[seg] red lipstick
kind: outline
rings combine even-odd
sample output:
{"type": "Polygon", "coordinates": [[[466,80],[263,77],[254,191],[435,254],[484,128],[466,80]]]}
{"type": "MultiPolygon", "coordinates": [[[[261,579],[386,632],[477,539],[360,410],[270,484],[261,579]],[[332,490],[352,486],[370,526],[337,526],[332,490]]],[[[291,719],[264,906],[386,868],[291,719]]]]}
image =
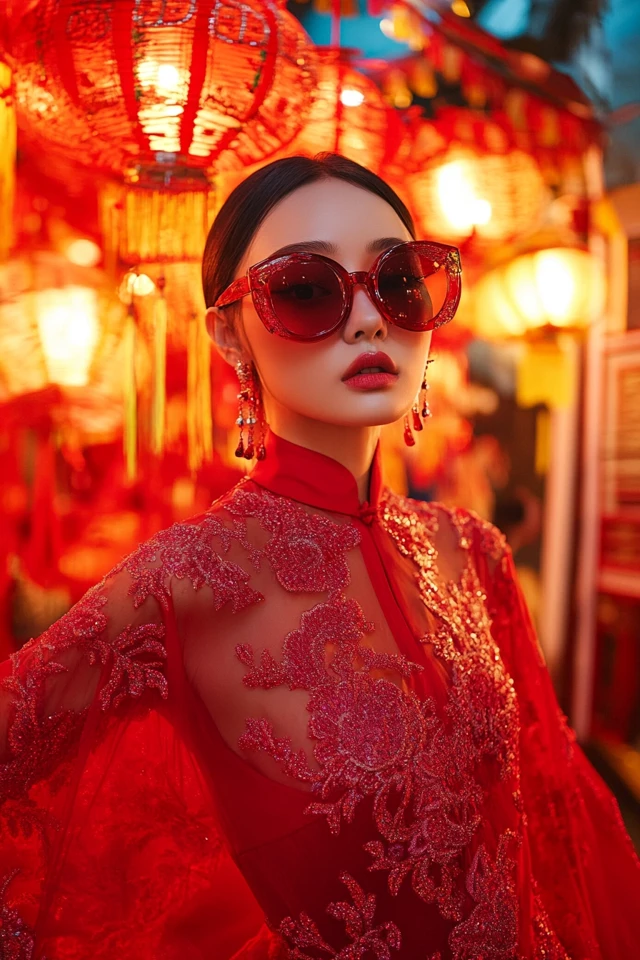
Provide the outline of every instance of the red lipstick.
{"type": "Polygon", "coordinates": [[[357,389],[366,390],[377,389],[389,386],[396,382],[398,374],[396,365],[388,355],[382,352],[366,352],[357,357],[344,374],[342,380],[349,386],[357,389]]]}

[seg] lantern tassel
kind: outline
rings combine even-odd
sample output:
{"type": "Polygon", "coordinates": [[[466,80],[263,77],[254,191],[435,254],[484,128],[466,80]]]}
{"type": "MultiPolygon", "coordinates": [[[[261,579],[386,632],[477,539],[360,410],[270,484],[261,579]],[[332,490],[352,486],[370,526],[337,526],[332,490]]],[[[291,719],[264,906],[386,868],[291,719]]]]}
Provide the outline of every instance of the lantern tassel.
{"type": "Polygon", "coordinates": [[[160,455],[164,450],[165,432],[166,396],[166,345],[167,323],[167,303],[164,293],[166,279],[162,275],[157,282],[159,294],[154,307],[154,358],[151,438],[151,450],[156,455],[160,455]]]}
{"type": "Polygon", "coordinates": [[[15,190],[16,140],[16,118],[13,100],[12,75],[9,66],[0,61],[0,262],[7,256],[13,244],[13,205],[15,190]]]}
{"type": "Polygon", "coordinates": [[[197,472],[205,460],[211,460],[213,453],[213,429],[211,405],[211,365],[210,342],[201,319],[194,313],[191,317],[188,330],[187,417],[188,455],[189,467],[192,473],[197,472]]]}
{"type": "Polygon", "coordinates": [[[56,484],[56,447],[54,439],[46,427],[35,434],[32,499],[32,506],[29,539],[24,551],[23,560],[24,567],[29,577],[41,586],[49,589],[59,581],[59,561],[61,553],[61,539],[60,518],[57,507],[56,484]]]}
{"type": "Polygon", "coordinates": [[[132,481],[136,478],[137,470],[137,391],[135,358],[136,352],[136,325],[134,307],[130,305],[126,319],[123,339],[124,355],[123,399],[124,407],[124,418],[123,443],[127,480],[132,481]]]}
{"type": "Polygon", "coordinates": [[[211,383],[211,342],[203,322],[199,322],[198,327],[200,346],[198,354],[199,362],[199,376],[200,388],[199,392],[200,404],[200,425],[202,440],[202,447],[204,460],[211,461],[213,457],[213,429],[211,383]]]}

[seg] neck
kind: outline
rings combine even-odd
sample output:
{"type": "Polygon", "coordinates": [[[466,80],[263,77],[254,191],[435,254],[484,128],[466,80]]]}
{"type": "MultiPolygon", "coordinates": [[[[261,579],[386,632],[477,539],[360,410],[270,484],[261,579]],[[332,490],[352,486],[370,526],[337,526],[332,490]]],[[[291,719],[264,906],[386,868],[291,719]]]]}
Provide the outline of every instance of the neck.
{"type": "Polygon", "coordinates": [[[345,426],[322,422],[296,414],[273,401],[268,403],[267,418],[271,429],[277,436],[296,444],[330,457],[340,463],[352,473],[357,483],[360,501],[369,500],[369,482],[371,465],[380,434],[380,426],[345,426]]]}

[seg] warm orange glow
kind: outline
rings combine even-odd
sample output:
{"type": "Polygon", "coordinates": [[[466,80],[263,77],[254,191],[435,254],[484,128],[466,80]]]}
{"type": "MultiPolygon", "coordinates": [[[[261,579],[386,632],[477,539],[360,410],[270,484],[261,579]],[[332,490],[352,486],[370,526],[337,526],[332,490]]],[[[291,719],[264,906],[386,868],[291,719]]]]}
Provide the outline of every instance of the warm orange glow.
{"type": "Polygon", "coordinates": [[[287,154],[301,153],[312,156],[323,151],[337,152],[374,170],[379,169],[385,156],[393,150],[393,137],[390,124],[393,115],[377,86],[368,78],[351,67],[348,61],[348,55],[337,49],[329,48],[318,52],[319,60],[316,88],[313,95],[311,108],[304,127],[294,142],[287,150],[287,154]]]}
{"type": "Polygon", "coordinates": [[[12,97],[6,95],[10,89],[12,80],[10,68],[4,63],[0,61],[0,261],[8,254],[13,242],[13,207],[15,187],[16,145],[16,121],[15,110],[12,97]]]}
{"type": "Polygon", "coordinates": [[[49,381],[64,386],[84,386],[88,383],[92,361],[99,337],[98,305],[96,292],[88,287],[67,286],[60,288],[38,291],[33,294],[39,332],[49,381]]]}
{"type": "Polygon", "coordinates": [[[459,240],[469,236],[475,230],[479,237],[489,240],[504,240],[515,236],[535,226],[540,216],[546,196],[543,178],[534,160],[522,151],[514,150],[508,153],[480,154],[469,148],[455,145],[451,147],[443,156],[406,180],[412,206],[425,235],[459,240]]]}
{"type": "Polygon", "coordinates": [[[99,246],[93,241],[85,238],[79,238],[70,242],[66,248],[65,255],[70,262],[78,266],[89,267],[94,267],[99,263],[102,257],[102,253],[99,246]]]}
{"type": "Polygon", "coordinates": [[[527,253],[490,272],[479,281],[475,290],[477,332],[489,337],[512,336],[523,336],[539,328],[550,327],[560,330],[574,330],[586,327],[598,317],[604,306],[606,289],[603,264],[586,250],[558,247],[527,253]]]}
{"type": "Polygon", "coordinates": [[[463,0],[454,0],[451,4],[451,9],[453,13],[460,17],[467,18],[471,17],[471,11],[467,3],[463,0]]]}
{"type": "Polygon", "coordinates": [[[133,296],[140,297],[145,297],[151,294],[155,289],[155,283],[147,274],[130,271],[124,277],[120,285],[119,295],[122,303],[130,303],[133,296]]]}

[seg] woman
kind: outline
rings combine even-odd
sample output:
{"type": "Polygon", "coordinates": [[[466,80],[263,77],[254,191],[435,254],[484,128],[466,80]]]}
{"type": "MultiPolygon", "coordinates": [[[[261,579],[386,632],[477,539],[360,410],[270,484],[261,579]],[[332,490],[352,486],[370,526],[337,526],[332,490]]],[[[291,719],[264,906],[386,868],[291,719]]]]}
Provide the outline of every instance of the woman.
{"type": "Polygon", "coordinates": [[[159,534],[138,549],[48,632],[13,656],[0,687],[5,721],[2,768],[2,956],[62,958],[406,958],[425,960],[629,960],[639,941],[640,867],[612,796],[587,762],[560,711],[513,574],[512,559],[499,532],[471,514],[400,498],[382,486],[378,448],[379,426],[405,416],[408,443],[426,414],[424,377],[433,330],[455,312],[460,283],[457,250],[415,241],[410,215],[390,187],[353,162],[330,155],[275,161],[240,184],[217,215],[205,251],[203,273],[208,325],[219,350],[240,374],[238,455],[258,457],[252,473],[200,517],[159,534]]]}

